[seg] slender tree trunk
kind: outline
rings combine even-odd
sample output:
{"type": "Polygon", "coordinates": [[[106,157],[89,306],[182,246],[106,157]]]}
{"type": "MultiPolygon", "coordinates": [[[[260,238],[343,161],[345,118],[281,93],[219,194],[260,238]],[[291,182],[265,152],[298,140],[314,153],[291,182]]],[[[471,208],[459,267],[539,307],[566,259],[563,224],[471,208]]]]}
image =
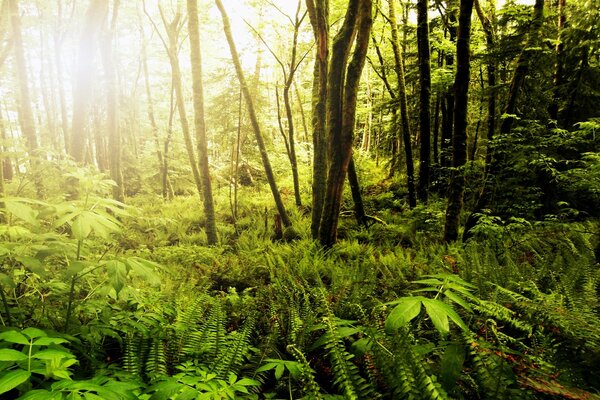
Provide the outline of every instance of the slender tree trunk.
{"type": "MultiPolygon", "coordinates": [[[[536,0],[534,7],[530,29],[524,49],[519,56],[509,91],[508,100],[503,112],[507,116],[502,122],[500,129],[500,135],[504,136],[510,133],[514,120],[513,116],[516,110],[516,103],[529,69],[529,65],[536,51],[535,47],[538,42],[543,18],[544,0],[536,0]]],[[[471,230],[477,223],[479,219],[478,215],[489,205],[495,185],[495,178],[503,162],[498,156],[494,155],[489,143],[493,136],[495,128],[495,116],[490,119],[495,113],[495,100],[488,103],[488,146],[486,157],[486,170],[484,184],[473,211],[466,222],[463,237],[463,242],[471,236],[471,230]]],[[[488,81],[490,86],[496,82],[496,64],[488,68],[488,81]]],[[[492,36],[488,35],[488,44],[492,44],[494,40],[493,31],[492,36]]]]}
{"type": "Polygon", "coordinates": [[[433,141],[432,145],[433,149],[433,163],[438,165],[440,161],[439,158],[439,127],[440,117],[439,119],[441,98],[439,93],[437,93],[436,98],[434,110],[434,116],[433,137],[433,141]]]}
{"type": "Polygon", "coordinates": [[[116,0],[113,4],[113,14],[111,23],[104,35],[101,48],[102,58],[105,72],[107,96],[106,100],[107,114],[108,143],[109,153],[108,159],[111,178],[116,184],[113,188],[113,198],[118,201],[124,202],[124,185],[121,164],[121,135],[119,123],[119,109],[117,87],[117,79],[112,46],[112,41],[114,33],[120,0],[116,0]]]}
{"type": "Polygon", "coordinates": [[[229,19],[223,6],[221,0],[215,0],[217,6],[222,16],[224,33],[227,40],[238,79],[244,96],[252,126],[259,149],[266,177],[269,183],[276,206],[284,226],[291,227],[291,221],[289,218],[277,187],[265,144],[263,140],[255,110],[254,103],[244,76],[239,57],[232,35],[229,19]]]}
{"type": "Polygon", "coordinates": [[[559,103],[561,99],[561,92],[564,81],[565,70],[564,61],[564,45],[563,32],[566,22],[566,0],[558,0],[558,11],[557,31],[558,29],[556,48],[555,46],[556,58],[554,78],[553,98],[549,108],[550,118],[558,122],[559,116],[559,103]]]}
{"type": "Polygon", "coordinates": [[[159,135],[159,130],[154,111],[154,104],[152,96],[148,66],[147,57],[147,51],[146,40],[143,27],[140,20],[142,41],[141,48],[141,60],[147,104],[147,113],[156,147],[156,153],[159,167],[160,177],[162,188],[162,195],[165,200],[168,198],[168,192],[167,188],[168,184],[168,176],[167,172],[164,168],[165,162],[159,135]]]}
{"type": "Polygon", "coordinates": [[[535,46],[539,41],[539,35],[543,21],[544,11],[544,0],[536,0],[534,7],[532,23],[530,28],[530,32],[526,46],[521,53],[517,62],[517,66],[512,79],[509,91],[507,103],[505,108],[503,114],[508,116],[502,122],[500,128],[500,133],[504,135],[509,133],[515,120],[514,115],[516,111],[517,100],[526,78],[533,57],[537,54],[538,50],[535,46]]]}
{"type": "Polygon", "coordinates": [[[70,149],[69,153],[78,163],[85,163],[86,147],[88,139],[86,123],[91,102],[92,85],[94,73],[94,60],[97,47],[98,36],[107,16],[108,10],[108,0],[90,0],[89,5],[82,28],[82,32],[79,45],[78,56],[78,62],[74,92],[73,97],[73,113],[71,127],[70,149]]]}
{"type": "Polygon", "coordinates": [[[360,226],[367,227],[367,219],[365,211],[357,173],[354,161],[354,157],[351,157],[348,168],[348,179],[354,205],[354,211],[357,222],[360,226]]]}
{"type": "Polygon", "coordinates": [[[417,0],[417,28],[418,48],[420,79],[420,114],[419,112],[421,141],[420,150],[420,162],[418,192],[418,197],[421,202],[426,203],[428,199],[428,193],[430,177],[431,147],[430,116],[431,81],[430,62],[429,32],[428,17],[428,0],[417,0]]]}
{"type": "Polygon", "coordinates": [[[168,23],[165,18],[161,7],[160,9],[161,15],[168,37],[168,48],[167,50],[171,66],[177,107],[186,149],[198,195],[202,198],[202,183],[198,166],[195,155],[193,142],[187,117],[183,92],[182,80],[178,56],[177,53],[178,49],[177,40],[181,26],[181,14],[177,13],[172,22],[168,23]]]}
{"type": "Polygon", "coordinates": [[[202,63],[200,49],[200,43],[197,0],[187,0],[189,38],[191,51],[191,60],[193,83],[193,90],[195,117],[195,125],[197,141],[197,148],[199,160],[199,165],[202,179],[203,197],[203,202],[206,221],[206,231],[208,244],[212,245],[216,244],[218,240],[216,226],[215,214],[209,165],[204,106],[204,97],[202,75],[202,63]]]}
{"type": "Polygon", "coordinates": [[[312,205],[311,222],[311,234],[313,239],[317,239],[319,235],[319,228],[322,216],[327,174],[326,112],[326,104],[328,96],[327,80],[329,65],[329,43],[328,0],[306,0],[307,9],[316,41],[316,54],[313,77],[312,108],[313,152],[313,162],[312,205]]]}
{"type": "Polygon", "coordinates": [[[30,93],[27,73],[28,69],[26,64],[22,33],[20,13],[19,12],[18,0],[7,0],[9,5],[11,31],[15,58],[16,70],[19,91],[18,104],[18,114],[19,124],[21,128],[22,134],[26,141],[28,151],[32,157],[38,146],[38,142],[30,93]]]}
{"type": "Polygon", "coordinates": [[[304,141],[308,143],[308,127],[302,98],[299,90],[297,84],[294,84],[294,88],[296,97],[298,102],[298,108],[300,112],[301,120],[302,125],[304,134],[304,141]]]}
{"type": "MultiPolygon", "coordinates": [[[[442,122],[441,153],[441,167],[450,167],[452,158],[452,143],[454,120],[453,122],[455,101],[454,94],[454,89],[450,86],[444,97],[445,113],[443,112],[444,117],[442,122]]],[[[447,16],[448,26],[448,30],[451,42],[455,44],[457,34],[455,9],[450,4],[447,16]]],[[[446,52],[446,68],[451,69],[454,64],[454,54],[451,52],[446,52]]]]}
{"type": "Polygon", "coordinates": [[[416,198],[414,178],[414,168],[412,152],[412,147],[408,113],[406,89],[403,62],[403,57],[401,51],[397,26],[396,11],[396,0],[388,0],[389,8],[389,18],[391,26],[392,38],[392,44],[394,55],[395,65],[395,69],[398,79],[398,96],[400,100],[400,113],[401,119],[402,135],[405,151],[407,171],[407,182],[410,209],[416,207],[416,198]]]}
{"type": "Polygon", "coordinates": [[[473,0],[461,0],[460,5],[458,35],[457,40],[457,69],[454,86],[455,90],[455,99],[453,145],[453,169],[450,181],[444,238],[446,242],[456,241],[458,235],[458,231],[463,203],[465,180],[463,168],[467,157],[467,120],[468,92],[470,76],[470,53],[471,19],[473,4],[473,0]]]}
{"type": "Polygon", "coordinates": [[[350,0],[342,27],[334,39],[332,47],[332,55],[328,79],[329,94],[328,92],[327,110],[329,145],[329,165],[323,213],[319,233],[319,238],[322,245],[327,246],[333,245],[337,238],[337,228],[345,178],[351,158],[355,119],[358,86],[366,58],[372,23],[372,0],[350,0]],[[346,72],[344,73],[354,36],[356,36],[356,45],[346,72]]]}
{"type": "Polygon", "coordinates": [[[6,127],[4,123],[3,114],[1,107],[0,108],[0,137],[2,140],[2,146],[0,146],[0,152],[4,155],[0,159],[2,160],[0,164],[0,169],[2,169],[2,175],[3,179],[7,181],[11,181],[13,177],[13,172],[12,163],[10,157],[5,155],[8,151],[7,141],[8,137],[7,131],[6,127]]]}

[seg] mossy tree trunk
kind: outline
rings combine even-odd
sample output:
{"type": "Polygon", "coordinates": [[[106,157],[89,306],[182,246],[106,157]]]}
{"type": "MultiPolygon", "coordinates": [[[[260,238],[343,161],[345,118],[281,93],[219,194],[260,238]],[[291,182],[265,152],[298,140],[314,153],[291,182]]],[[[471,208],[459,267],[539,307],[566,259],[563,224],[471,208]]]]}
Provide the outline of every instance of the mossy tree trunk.
{"type": "Polygon", "coordinates": [[[391,26],[392,39],[391,39],[394,55],[395,67],[398,83],[398,95],[400,107],[401,126],[402,132],[402,138],[405,150],[407,181],[409,206],[413,209],[416,205],[416,200],[413,157],[412,152],[412,143],[409,122],[407,101],[403,55],[401,49],[399,36],[397,27],[396,8],[396,0],[388,0],[389,8],[389,19],[391,26]]]}
{"type": "Polygon", "coordinates": [[[372,0],[350,0],[342,27],[334,39],[328,77],[327,123],[329,147],[328,158],[329,163],[324,205],[319,234],[319,241],[325,246],[330,246],[334,244],[337,238],[337,230],[344,183],[351,158],[355,120],[358,86],[366,58],[372,23],[372,0]],[[349,65],[348,60],[354,36],[356,43],[349,65]]]}
{"type": "Polygon", "coordinates": [[[326,106],[328,90],[327,83],[329,64],[329,47],[328,0],[306,0],[307,9],[315,37],[316,47],[316,56],[313,76],[312,111],[313,146],[314,150],[313,161],[312,201],[311,224],[311,234],[314,240],[319,237],[319,229],[322,215],[327,175],[326,115],[326,106]]]}
{"type": "Polygon", "coordinates": [[[202,184],[203,202],[206,221],[206,231],[208,244],[212,245],[216,244],[218,240],[217,235],[213,197],[209,165],[204,106],[204,93],[202,77],[202,63],[200,49],[200,43],[197,0],[187,0],[188,22],[188,26],[191,55],[192,77],[195,118],[194,118],[197,142],[197,147],[202,184]]]}
{"type": "Polygon", "coordinates": [[[419,179],[417,193],[420,201],[426,203],[428,199],[429,182],[430,178],[431,146],[430,111],[431,83],[430,51],[429,40],[428,7],[428,0],[417,0],[417,30],[418,52],[420,79],[420,109],[419,113],[420,129],[420,154],[419,179]]]}
{"type": "Polygon", "coordinates": [[[460,6],[456,56],[457,66],[454,86],[455,96],[453,142],[453,155],[452,174],[450,180],[444,237],[446,242],[457,240],[461,212],[463,207],[463,200],[465,183],[464,168],[467,158],[467,127],[468,93],[470,74],[470,50],[471,28],[471,18],[473,6],[473,0],[461,0],[460,6]]]}

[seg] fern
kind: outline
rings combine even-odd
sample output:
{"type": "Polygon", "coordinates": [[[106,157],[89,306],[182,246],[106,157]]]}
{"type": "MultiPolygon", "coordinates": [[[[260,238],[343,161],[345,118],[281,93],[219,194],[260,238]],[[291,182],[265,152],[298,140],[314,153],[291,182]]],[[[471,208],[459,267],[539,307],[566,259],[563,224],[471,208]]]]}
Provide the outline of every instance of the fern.
{"type": "Polygon", "coordinates": [[[300,371],[302,379],[302,389],[306,394],[307,399],[319,400],[324,398],[321,394],[320,388],[315,379],[314,372],[306,358],[302,352],[294,345],[288,345],[287,350],[296,360],[301,366],[300,371]]]}
{"type": "Polygon", "coordinates": [[[210,309],[207,314],[205,322],[196,330],[180,332],[179,335],[186,335],[185,343],[182,349],[183,354],[187,356],[197,356],[204,354],[212,358],[217,358],[220,354],[225,335],[225,316],[221,304],[218,300],[214,300],[211,305],[210,309]]]}
{"type": "Polygon", "coordinates": [[[212,366],[211,371],[220,379],[226,379],[231,373],[238,374],[244,360],[248,358],[250,353],[253,349],[250,342],[250,339],[255,330],[256,321],[256,317],[253,313],[246,320],[240,330],[229,335],[227,342],[227,346],[221,351],[220,356],[212,366]]]}

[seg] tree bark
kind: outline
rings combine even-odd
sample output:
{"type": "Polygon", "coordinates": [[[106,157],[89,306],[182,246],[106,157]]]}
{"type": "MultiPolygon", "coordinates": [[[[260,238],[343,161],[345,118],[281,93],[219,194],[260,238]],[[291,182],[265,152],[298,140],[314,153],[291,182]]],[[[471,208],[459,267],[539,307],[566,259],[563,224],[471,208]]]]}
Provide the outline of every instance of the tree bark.
{"type": "Polygon", "coordinates": [[[209,165],[205,118],[204,101],[204,96],[202,76],[202,62],[201,58],[199,29],[197,0],[187,0],[189,38],[190,42],[192,74],[193,98],[195,116],[194,120],[197,140],[197,148],[202,181],[204,210],[206,221],[206,231],[208,244],[212,245],[216,244],[218,240],[216,226],[215,214],[209,165]]]}
{"type": "Polygon", "coordinates": [[[354,205],[354,211],[357,222],[359,226],[367,227],[367,219],[362,198],[357,172],[355,166],[354,159],[351,155],[351,157],[348,168],[348,179],[354,205]]]}
{"type": "Polygon", "coordinates": [[[420,78],[420,110],[419,114],[421,143],[420,144],[420,163],[418,189],[418,197],[421,202],[426,203],[428,199],[428,193],[430,177],[431,147],[430,108],[431,86],[430,55],[428,13],[428,0],[417,0],[417,29],[418,51],[420,78]]]}
{"type": "Polygon", "coordinates": [[[229,19],[221,1],[222,0],[215,0],[217,6],[221,14],[223,22],[223,28],[231,53],[232,59],[247,107],[249,115],[261,157],[266,177],[270,187],[278,212],[285,227],[291,227],[292,224],[287,213],[276,184],[274,176],[260,129],[253,102],[241,65],[235,43],[233,40],[229,19]]]}
{"type": "Polygon", "coordinates": [[[412,152],[411,134],[409,125],[407,101],[406,89],[403,62],[403,56],[400,47],[400,43],[397,26],[396,11],[396,0],[388,0],[389,8],[389,18],[391,26],[392,38],[392,45],[394,54],[395,66],[395,70],[398,80],[398,95],[400,102],[400,110],[403,144],[404,142],[407,172],[407,180],[409,207],[413,209],[416,205],[416,198],[414,178],[414,168],[412,152]]]}
{"type": "Polygon", "coordinates": [[[326,105],[328,94],[327,80],[329,65],[329,47],[328,0],[306,0],[307,8],[316,41],[316,56],[313,77],[312,110],[313,148],[314,153],[313,158],[312,205],[311,220],[311,237],[316,240],[319,236],[319,228],[322,215],[327,175],[326,115],[326,105]]]}
{"type": "MultiPolygon", "coordinates": [[[[454,93],[454,88],[449,88],[444,97],[444,102],[442,126],[441,145],[441,167],[450,167],[452,158],[452,144],[454,119],[454,106],[455,102],[454,93]]],[[[456,19],[455,8],[449,3],[447,17],[448,25],[448,30],[451,42],[455,43],[457,35],[456,19]]],[[[452,52],[448,52],[445,58],[446,66],[451,69],[454,64],[454,55],[452,52]]]]}
{"type": "Polygon", "coordinates": [[[463,202],[465,180],[463,168],[467,157],[467,120],[468,92],[470,76],[470,52],[471,18],[473,6],[473,0],[461,0],[460,5],[458,35],[457,40],[457,68],[454,86],[455,92],[454,126],[453,139],[453,168],[450,182],[444,237],[446,242],[456,241],[458,235],[458,231],[463,202]]]}
{"type": "Polygon", "coordinates": [[[372,23],[372,0],[350,0],[342,27],[334,39],[332,47],[332,55],[328,77],[329,91],[328,95],[327,108],[329,151],[329,165],[323,213],[319,233],[319,239],[322,245],[327,246],[333,245],[337,239],[337,230],[344,183],[351,158],[355,119],[358,86],[366,58],[372,23]],[[356,36],[356,45],[346,72],[344,74],[354,36],[356,36]]]}
{"type": "Polygon", "coordinates": [[[27,68],[24,50],[20,15],[19,11],[18,0],[7,0],[9,4],[10,19],[16,70],[19,91],[18,104],[18,118],[22,133],[26,141],[28,151],[32,157],[38,147],[38,143],[30,92],[28,83],[27,68]]]}
{"type": "Polygon", "coordinates": [[[164,25],[167,32],[168,40],[168,48],[167,50],[172,71],[172,75],[177,107],[186,149],[196,188],[199,196],[202,200],[202,183],[198,166],[196,160],[193,142],[187,117],[183,92],[181,73],[177,51],[178,51],[177,40],[181,26],[181,14],[178,12],[170,23],[166,21],[162,8],[159,8],[164,25]]]}
{"type": "Polygon", "coordinates": [[[563,32],[566,22],[566,0],[558,0],[557,42],[555,48],[556,58],[554,76],[553,98],[549,108],[550,118],[558,122],[559,116],[559,103],[561,99],[561,92],[564,81],[565,70],[564,61],[564,43],[563,32]]]}
{"type": "MultiPolygon", "coordinates": [[[[500,135],[504,136],[510,133],[514,120],[513,116],[516,110],[516,103],[520,92],[528,72],[531,59],[536,52],[535,47],[538,42],[543,18],[544,0],[536,0],[534,7],[530,29],[527,42],[517,61],[517,65],[511,83],[507,102],[503,113],[506,117],[502,122],[500,129],[500,135]]],[[[495,185],[495,176],[499,171],[503,162],[501,157],[494,154],[492,149],[488,146],[486,157],[486,167],[484,184],[481,190],[475,206],[465,225],[463,236],[463,241],[466,241],[471,235],[471,230],[478,222],[480,213],[486,208],[490,202],[495,185]]],[[[493,137],[495,127],[495,119],[488,119],[488,141],[493,137]]],[[[488,69],[488,79],[495,84],[495,64],[492,70],[488,69]]],[[[495,101],[488,104],[488,115],[495,115],[495,101]]]]}

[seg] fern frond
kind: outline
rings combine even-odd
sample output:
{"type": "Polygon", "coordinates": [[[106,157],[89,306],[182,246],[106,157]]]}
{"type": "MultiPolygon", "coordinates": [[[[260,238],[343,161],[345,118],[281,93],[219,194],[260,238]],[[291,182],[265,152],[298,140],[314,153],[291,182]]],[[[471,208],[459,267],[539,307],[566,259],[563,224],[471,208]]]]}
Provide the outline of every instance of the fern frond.
{"type": "Polygon", "coordinates": [[[249,354],[252,350],[251,341],[251,335],[255,332],[256,319],[256,315],[250,315],[246,320],[239,331],[231,333],[226,343],[227,343],[220,352],[220,356],[212,366],[211,371],[216,374],[218,379],[227,379],[231,373],[238,375],[239,370],[244,360],[248,358],[249,354]]]}

